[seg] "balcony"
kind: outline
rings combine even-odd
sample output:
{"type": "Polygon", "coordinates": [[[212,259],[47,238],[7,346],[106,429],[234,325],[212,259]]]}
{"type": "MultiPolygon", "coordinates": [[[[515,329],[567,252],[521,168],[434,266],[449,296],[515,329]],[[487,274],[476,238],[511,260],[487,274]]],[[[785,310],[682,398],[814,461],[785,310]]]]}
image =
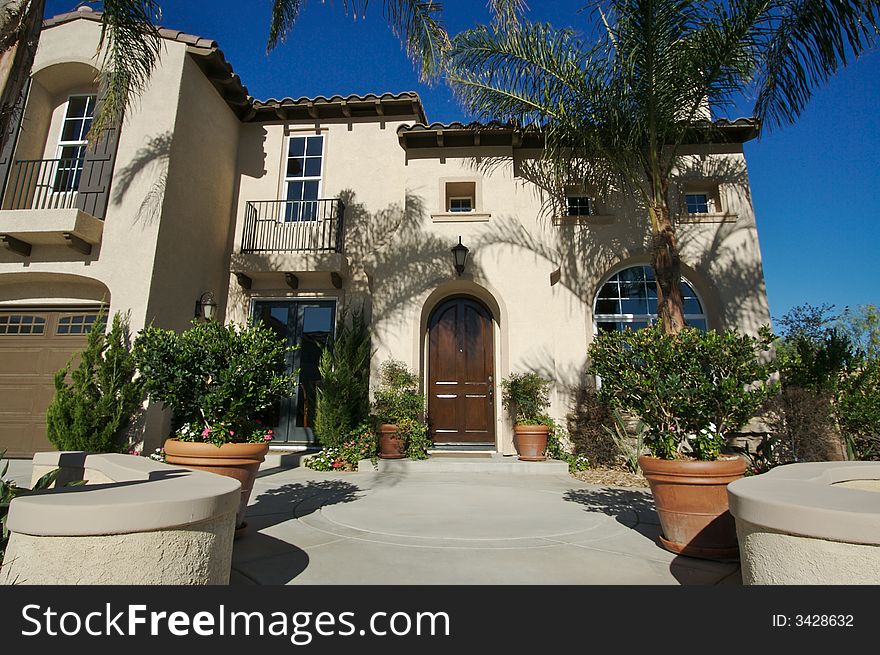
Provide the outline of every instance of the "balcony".
{"type": "Polygon", "coordinates": [[[102,187],[88,185],[95,168],[92,162],[81,159],[52,159],[48,160],[18,160],[13,163],[2,199],[2,211],[0,215],[0,242],[10,250],[22,256],[29,256],[33,245],[67,245],[84,254],[91,254],[92,246],[100,243],[103,230],[104,192],[102,187]]]}
{"type": "Polygon", "coordinates": [[[271,200],[263,201],[250,201],[246,203],[240,252],[232,255],[231,268],[243,288],[250,289],[255,283],[259,289],[288,286],[297,289],[302,278],[309,283],[321,284],[329,272],[333,287],[340,288],[349,268],[344,253],[344,204],[339,198],[301,201],[271,200]]]}
{"type": "Polygon", "coordinates": [[[241,253],[276,252],[333,252],[342,254],[344,250],[344,205],[340,199],[322,199],[311,201],[248,201],[246,208],[241,253]]]}

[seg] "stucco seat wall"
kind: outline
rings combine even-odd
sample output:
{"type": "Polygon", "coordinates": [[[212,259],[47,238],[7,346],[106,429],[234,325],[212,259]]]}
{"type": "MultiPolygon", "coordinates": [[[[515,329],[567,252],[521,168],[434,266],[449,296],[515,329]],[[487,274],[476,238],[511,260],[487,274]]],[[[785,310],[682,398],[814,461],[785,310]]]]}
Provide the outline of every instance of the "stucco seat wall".
{"type": "Polygon", "coordinates": [[[880,584],[880,462],[817,462],[780,466],[762,475],[741,479],[728,485],[730,511],[736,520],[742,567],[742,576],[744,584],[880,584]]]}
{"type": "Polygon", "coordinates": [[[34,459],[34,479],[54,468],[60,468],[59,481],[87,479],[85,486],[55,488],[14,499],[9,509],[8,524],[11,534],[0,576],[1,584],[227,584],[230,575],[235,518],[241,489],[238,481],[209,473],[187,470],[134,456],[116,454],[104,455],[65,452],[37,454],[34,459]]]}

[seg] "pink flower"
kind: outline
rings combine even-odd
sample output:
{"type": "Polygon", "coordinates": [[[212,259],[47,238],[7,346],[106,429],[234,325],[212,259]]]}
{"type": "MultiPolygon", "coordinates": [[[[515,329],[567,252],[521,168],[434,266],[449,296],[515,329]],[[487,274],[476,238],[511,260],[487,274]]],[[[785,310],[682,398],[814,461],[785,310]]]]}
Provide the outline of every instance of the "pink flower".
{"type": "Polygon", "coordinates": [[[202,434],[203,437],[207,437],[209,436],[211,431],[210,427],[207,427],[203,429],[201,434],[202,434]]]}
{"type": "Polygon", "coordinates": [[[264,440],[266,441],[270,441],[273,439],[272,435],[271,435],[268,434],[264,436],[264,440]]]}
{"type": "Polygon", "coordinates": [[[230,430],[229,434],[231,435],[229,436],[234,436],[235,432],[231,430],[230,430]]]}

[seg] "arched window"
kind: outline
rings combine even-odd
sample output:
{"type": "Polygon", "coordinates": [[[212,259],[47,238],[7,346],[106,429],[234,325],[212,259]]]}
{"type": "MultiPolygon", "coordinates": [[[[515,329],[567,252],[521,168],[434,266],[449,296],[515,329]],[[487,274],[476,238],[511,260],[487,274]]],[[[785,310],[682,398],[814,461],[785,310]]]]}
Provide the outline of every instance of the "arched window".
{"type": "MultiPolygon", "coordinates": [[[[657,298],[656,285],[653,268],[643,265],[626,268],[612,275],[600,288],[594,304],[594,320],[598,331],[633,329],[640,329],[656,321],[657,317],[657,298]]],[[[681,284],[686,324],[702,330],[707,330],[707,322],[702,304],[691,284],[682,277],[681,284]]]]}

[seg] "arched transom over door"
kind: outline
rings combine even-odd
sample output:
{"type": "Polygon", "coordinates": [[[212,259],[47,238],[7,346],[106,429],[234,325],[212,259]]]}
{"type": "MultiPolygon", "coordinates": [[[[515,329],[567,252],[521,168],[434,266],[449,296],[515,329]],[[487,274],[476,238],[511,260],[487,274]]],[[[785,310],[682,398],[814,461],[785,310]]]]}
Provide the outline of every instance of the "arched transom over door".
{"type": "Polygon", "coordinates": [[[428,414],[434,443],[439,446],[476,445],[495,446],[494,408],[494,354],[493,323],[490,311],[480,302],[470,297],[455,297],[442,302],[433,312],[428,323],[428,414]]]}

